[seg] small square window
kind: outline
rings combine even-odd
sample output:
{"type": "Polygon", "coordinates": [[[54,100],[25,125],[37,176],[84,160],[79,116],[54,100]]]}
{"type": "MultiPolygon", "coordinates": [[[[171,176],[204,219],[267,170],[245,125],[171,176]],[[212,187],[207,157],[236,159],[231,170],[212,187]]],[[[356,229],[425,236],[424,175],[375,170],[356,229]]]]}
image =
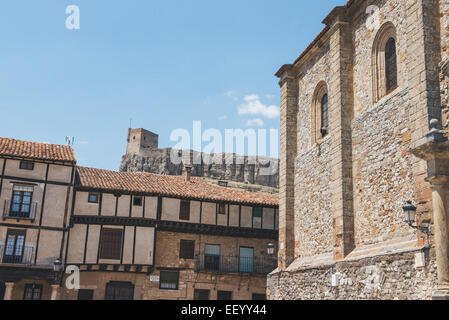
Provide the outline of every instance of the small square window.
{"type": "Polygon", "coordinates": [[[225,215],[226,215],[226,205],[223,203],[219,203],[218,206],[218,214],[225,215]]]}
{"type": "Polygon", "coordinates": [[[134,197],[133,200],[133,205],[136,206],[142,206],[143,201],[142,198],[143,197],[134,197]]]}
{"type": "Polygon", "coordinates": [[[96,193],[89,193],[88,198],[88,202],[91,203],[98,203],[99,201],[99,195],[96,193]]]}
{"type": "Polygon", "coordinates": [[[262,218],[262,208],[260,207],[254,207],[253,210],[253,218],[262,218]]]}
{"type": "Polygon", "coordinates": [[[22,160],[20,163],[20,169],[27,170],[34,170],[34,162],[30,161],[22,160]]]}

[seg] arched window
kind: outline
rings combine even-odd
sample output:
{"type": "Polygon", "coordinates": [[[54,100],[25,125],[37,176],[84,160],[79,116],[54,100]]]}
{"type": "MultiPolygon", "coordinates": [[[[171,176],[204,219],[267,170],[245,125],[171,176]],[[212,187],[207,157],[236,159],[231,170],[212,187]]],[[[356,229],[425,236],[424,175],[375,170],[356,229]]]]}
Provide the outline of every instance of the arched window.
{"type": "Polygon", "coordinates": [[[329,109],[328,105],[329,103],[327,86],[325,82],[321,81],[317,86],[314,93],[313,98],[311,109],[311,139],[312,145],[318,142],[329,134],[329,109]]]}
{"type": "Polygon", "coordinates": [[[388,22],[381,27],[376,36],[373,44],[372,59],[372,69],[373,91],[373,102],[375,103],[381,99],[381,98],[395,90],[399,85],[397,59],[397,46],[396,27],[390,22],[388,22]]]}
{"type": "Polygon", "coordinates": [[[397,86],[397,69],[396,46],[396,42],[394,38],[389,38],[386,45],[385,50],[385,68],[386,80],[386,84],[387,94],[394,90],[397,86]]]}
{"type": "Polygon", "coordinates": [[[328,122],[329,124],[328,117],[328,93],[324,94],[321,100],[321,128],[320,130],[322,138],[328,134],[328,122]]]}

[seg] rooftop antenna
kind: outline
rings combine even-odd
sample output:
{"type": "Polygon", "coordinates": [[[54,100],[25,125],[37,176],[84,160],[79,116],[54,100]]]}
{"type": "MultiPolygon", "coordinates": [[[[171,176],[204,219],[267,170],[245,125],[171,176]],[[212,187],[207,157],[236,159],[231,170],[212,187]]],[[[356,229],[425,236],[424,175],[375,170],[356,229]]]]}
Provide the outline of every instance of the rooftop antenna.
{"type": "Polygon", "coordinates": [[[65,139],[68,146],[73,147],[75,139],[75,137],[71,136],[73,137],[70,137],[66,136],[65,139]]]}
{"type": "Polygon", "coordinates": [[[130,118],[129,128],[131,129],[132,127],[132,118],[130,118]]]}

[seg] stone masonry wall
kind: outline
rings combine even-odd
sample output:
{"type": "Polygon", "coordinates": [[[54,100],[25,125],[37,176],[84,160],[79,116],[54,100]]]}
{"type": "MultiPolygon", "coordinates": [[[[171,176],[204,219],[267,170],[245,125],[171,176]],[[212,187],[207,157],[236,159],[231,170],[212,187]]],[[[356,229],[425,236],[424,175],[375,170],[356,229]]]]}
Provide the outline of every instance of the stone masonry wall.
{"type": "Polygon", "coordinates": [[[417,196],[415,190],[413,173],[410,169],[412,156],[408,151],[411,143],[410,124],[408,113],[408,89],[403,89],[397,91],[385,100],[381,100],[377,105],[353,121],[354,189],[355,231],[356,246],[378,243],[391,239],[402,238],[416,232],[403,222],[402,207],[408,199],[417,204],[417,196]]]}
{"type": "Polygon", "coordinates": [[[340,262],[330,265],[323,265],[294,272],[272,273],[268,279],[268,299],[273,300],[426,300],[430,300],[436,288],[436,263],[432,252],[430,255],[431,259],[425,268],[415,268],[415,252],[374,257],[351,262],[340,262]],[[338,274],[340,279],[340,285],[333,288],[331,279],[333,274],[338,274]]]}
{"type": "Polygon", "coordinates": [[[330,140],[328,136],[320,145],[316,146],[298,158],[297,162],[296,179],[295,200],[295,257],[304,257],[331,252],[333,249],[333,233],[332,235],[333,222],[331,196],[331,191],[329,185],[331,179],[330,144],[330,140]]]}
{"type": "Polygon", "coordinates": [[[312,145],[313,126],[311,122],[315,120],[313,115],[314,101],[317,87],[324,82],[328,87],[329,77],[329,44],[325,44],[313,59],[307,62],[303,69],[308,71],[298,80],[299,92],[297,119],[298,133],[298,156],[296,160],[295,177],[295,257],[311,256],[324,253],[332,252],[333,244],[332,226],[333,222],[330,189],[331,173],[330,142],[330,135],[312,145]]]}

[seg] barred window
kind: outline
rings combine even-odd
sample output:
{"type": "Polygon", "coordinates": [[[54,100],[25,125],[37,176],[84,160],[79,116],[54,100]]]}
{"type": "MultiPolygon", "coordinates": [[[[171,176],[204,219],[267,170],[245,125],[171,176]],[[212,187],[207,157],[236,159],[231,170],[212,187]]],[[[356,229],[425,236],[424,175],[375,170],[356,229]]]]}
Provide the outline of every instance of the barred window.
{"type": "Polygon", "coordinates": [[[179,272],[160,271],[160,289],[171,290],[178,290],[179,274],[179,272]]]}
{"type": "Polygon", "coordinates": [[[387,94],[393,90],[397,87],[397,67],[396,46],[396,42],[394,38],[389,38],[386,44],[385,51],[385,68],[386,80],[386,84],[387,94]]]}
{"type": "Polygon", "coordinates": [[[101,250],[100,259],[110,259],[117,260],[121,258],[122,237],[123,231],[122,229],[104,228],[103,227],[101,235],[101,250]]]}

